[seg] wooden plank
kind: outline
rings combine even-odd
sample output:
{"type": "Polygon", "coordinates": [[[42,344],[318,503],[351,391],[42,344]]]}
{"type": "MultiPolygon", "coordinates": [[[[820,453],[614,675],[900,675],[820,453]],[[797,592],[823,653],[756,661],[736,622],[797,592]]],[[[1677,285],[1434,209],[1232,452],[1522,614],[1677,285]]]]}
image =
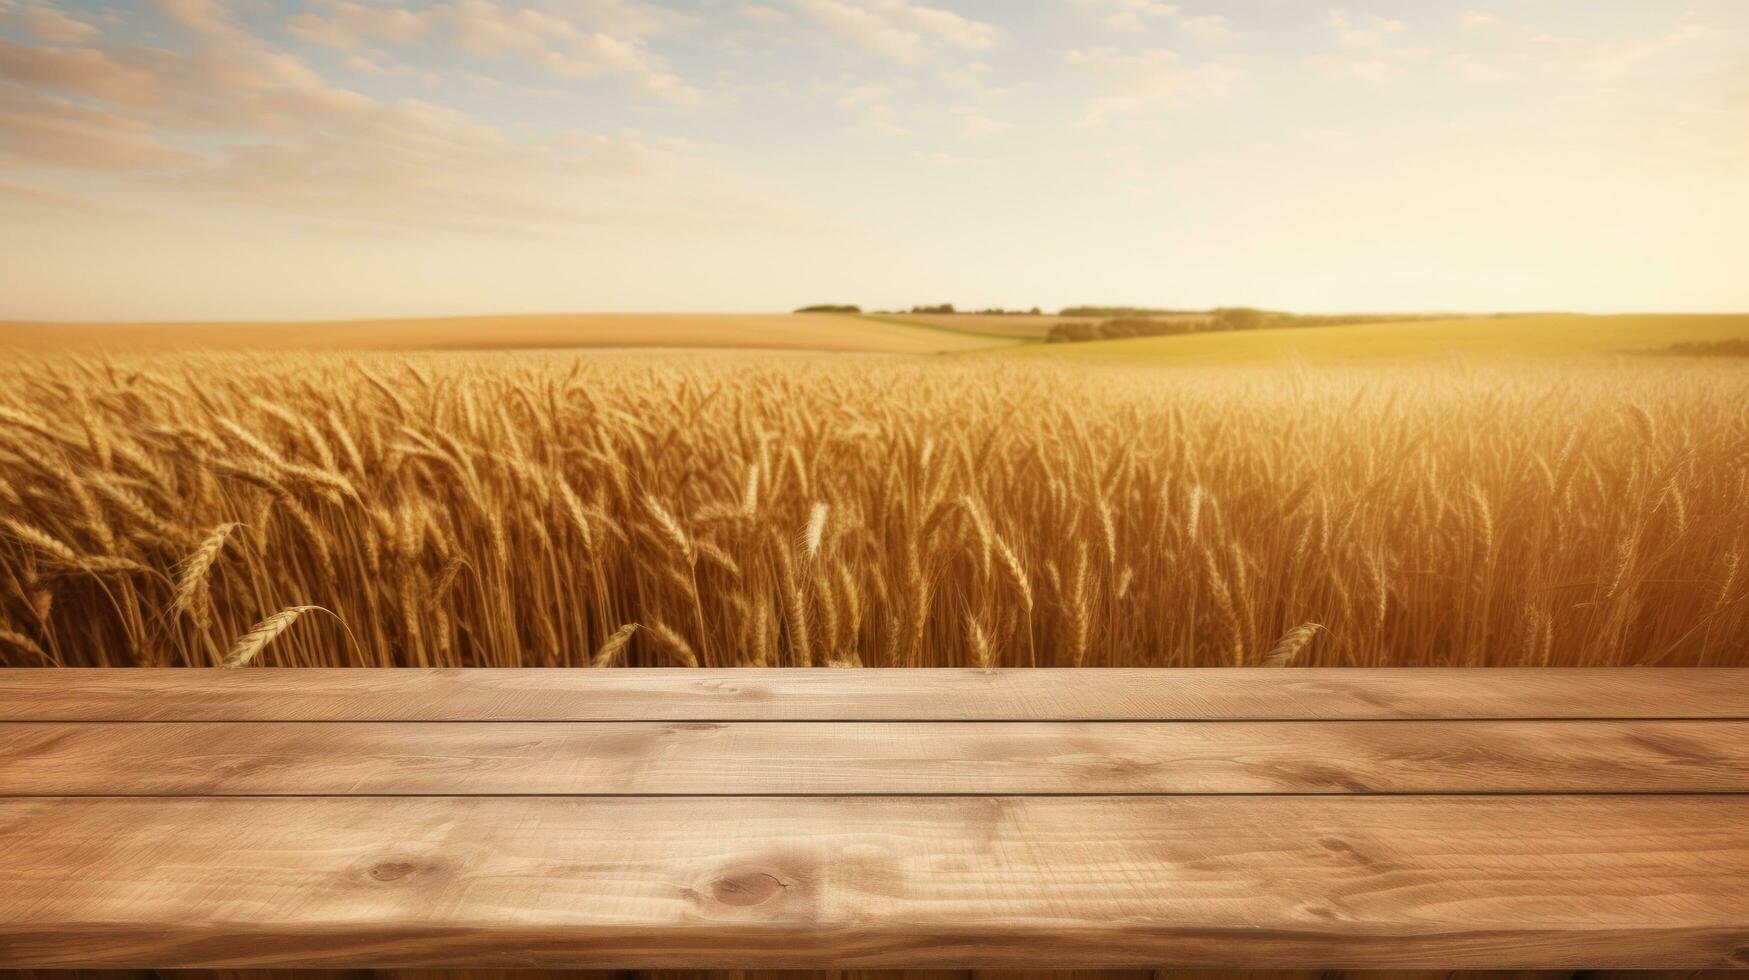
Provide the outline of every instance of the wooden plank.
{"type": "Polygon", "coordinates": [[[1070,966],[1662,968],[1749,967],[1749,797],[1737,796],[1344,797],[804,798],[620,798],[45,798],[0,800],[0,967],[492,966],[619,968],[1070,966]]]}
{"type": "Polygon", "coordinates": [[[1378,722],[1170,723],[712,723],[0,723],[0,795],[39,795],[950,794],[1601,792],[1749,792],[1749,722],[1378,722]]]}
{"type": "Polygon", "coordinates": [[[1579,972],[1557,970],[1477,971],[1427,970],[1362,971],[1320,970],[1283,971],[1114,969],[1110,970],[1054,970],[1047,967],[1030,969],[912,970],[888,969],[852,970],[656,970],[649,971],[489,969],[409,969],[379,971],[260,969],[244,971],[56,970],[7,971],[6,980],[1743,980],[1741,970],[1588,970],[1579,972]]]}
{"type": "Polygon", "coordinates": [[[448,670],[315,668],[231,669],[0,669],[0,720],[357,721],[579,721],[1124,720],[1676,718],[1749,719],[1749,669],[1248,669],[834,670],[830,669],[448,670]]]}

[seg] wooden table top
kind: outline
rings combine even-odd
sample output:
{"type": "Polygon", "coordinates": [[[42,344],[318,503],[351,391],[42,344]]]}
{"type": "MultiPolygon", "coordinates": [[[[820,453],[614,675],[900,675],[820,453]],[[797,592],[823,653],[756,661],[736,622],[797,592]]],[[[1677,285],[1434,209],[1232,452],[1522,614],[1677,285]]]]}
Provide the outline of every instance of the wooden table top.
{"type": "Polygon", "coordinates": [[[0,968],[374,967],[757,968],[889,967],[1464,968],[1749,968],[1749,670],[284,670],[0,669],[0,968]]]}

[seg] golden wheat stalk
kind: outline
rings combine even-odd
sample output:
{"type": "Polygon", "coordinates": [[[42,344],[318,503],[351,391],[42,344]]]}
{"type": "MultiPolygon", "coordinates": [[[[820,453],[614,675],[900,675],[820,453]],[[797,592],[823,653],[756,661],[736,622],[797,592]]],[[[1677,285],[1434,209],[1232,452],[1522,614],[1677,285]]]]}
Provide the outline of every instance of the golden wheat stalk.
{"type": "Polygon", "coordinates": [[[332,613],[323,607],[314,605],[290,606],[255,624],[248,632],[239,637],[221,663],[225,668],[236,668],[245,666],[252,662],[260,655],[264,648],[306,613],[317,611],[332,613]]]}
{"type": "Polygon", "coordinates": [[[194,611],[198,621],[204,620],[205,599],[208,593],[207,576],[222,551],[229,536],[241,525],[235,522],[227,522],[213,527],[202,540],[200,544],[182,563],[176,581],[176,591],[171,607],[173,615],[194,611]]]}
{"type": "Polygon", "coordinates": [[[984,626],[976,616],[968,615],[965,620],[968,643],[974,661],[978,667],[986,671],[993,671],[996,666],[996,658],[984,626]]]}
{"type": "Polygon", "coordinates": [[[565,508],[565,512],[576,529],[586,551],[593,551],[595,546],[594,537],[589,518],[581,500],[563,476],[555,473],[552,479],[559,491],[560,498],[565,508]]]}
{"type": "Polygon", "coordinates": [[[19,540],[36,548],[50,558],[68,565],[76,565],[79,561],[79,554],[71,547],[42,529],[26,523],[8,518],[0,522],[19,540]]]}
{"type": "Polygon", "coordinates": [[[44,662],[53,662],[52,658],[31,638],[25,634],[4,625],[0,625],[0,641],[10,645],[44,662]]]}
{"type": "Polygon", "coordinates": [[[818,557],[829,511],[828,505],[822,502],[816,502],[813,507],[802,537],[802,552],[805,559],[812,561],[818,557]]]}
{"type": "Polygon", "coordinates": [[[1034,607],[1034,599],[1029,577],[1022,563],[1012,547],[1003,537],[997,534],[994,538],[997,554],[1000,558],[1008,579],[1015,592],[1024,613],[1030,616],[1034,607]]]}
{"type": "Polygon", "coordinates": [[[1314,623],[1306,623],[1291,629],[1278,640],[1276,644],[1264,657],[1260,663],[1261,667],[1288,667],[1309,648],[1317,634],[1326,629],[1322,625],[1314,623]]]}
{"type": "Polygon", "coordinates": [[[640,627],[639,623],[633,622],[621,626],[607,638],[595,652],[590,665],[597,668],[605,668],[615,666],[621,662],[633,636],[640,627]]]}
{"type": "Polygon", "coordinates": [[[69,563],[53,562],[48,569],[51,574],[62,576],[84,574],[102,577],[107,576],[153,575],[158,573],[147,565],[132,559],[100,555],[96,556],[81,556],[69,563]]]}
{"type": "Polygon", "coordinates": [[[648,629],[661,645],[665,647],[679,659],[684,667],[700,667],[699,660],[690,643],[676,631],[661,622],[655,622],[648,629]]]}
{"type": "Polygon", "coordinates": [[[750,519],[757,515],[759,501],[760,481],[760,467],[755,463],[748,466],[748,473],[743,490],[740,508],[744,516],[750,519]]]}
{"type": "Polygon", "coordinates": [[[675,548],[689,565],[696,563],[696,557],[691,540],[676,518],[656,497],[647,493],[644,497],[644,506],[654,518],[660,531],[675,548]]]}
{"type": "Polygon", "coordinates": [[[63,442],[67,439],[49,426],[45,421],[27,413],[5,405],[0,405],[0,422],[22,429],[50,442],[63,442]]]}

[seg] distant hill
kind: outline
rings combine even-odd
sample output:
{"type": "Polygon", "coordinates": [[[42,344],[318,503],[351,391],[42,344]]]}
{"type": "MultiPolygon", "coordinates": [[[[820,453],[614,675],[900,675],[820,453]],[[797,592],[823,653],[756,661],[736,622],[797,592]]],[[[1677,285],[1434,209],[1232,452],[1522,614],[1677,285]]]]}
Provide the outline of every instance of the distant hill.
{"type": "Polygon", "coordinates": [[[284,350],[508,350],[606,348],[729,348],[901,353],[930,353],[1000,346],[1013,341],[933,328],[929,325],[881,322],[866,318],[727,314],[558,314],[267,323],[70,323],[0,322],[0,349],[49,351],[284,350]]]}
{"type": "Polygon", "coordinates": [[[1115,318],[1165,316],[1181,316],[1207,313],[1211,311],[1133,307],[1127,306],[1076,306],[1062,309],[1058,315],[1062,317],[1089,318],[1115,318]]]}
{"type": "Polygon", "coordinates": [[[1629,315],[1595,316],[1555,314],[1504,317],[1494,316],[1366,323],[1306,329],[1302,326],[1208,332],[1075,343],[1041,344],[1015,348],[1013,355],[1158,364],[1175,363],[1189,364],[1286,359],[1342,361],[1458,355],[1488,357],[1673,352],[1677,345],[1749,340],[1749,315],[1629,315]]]}

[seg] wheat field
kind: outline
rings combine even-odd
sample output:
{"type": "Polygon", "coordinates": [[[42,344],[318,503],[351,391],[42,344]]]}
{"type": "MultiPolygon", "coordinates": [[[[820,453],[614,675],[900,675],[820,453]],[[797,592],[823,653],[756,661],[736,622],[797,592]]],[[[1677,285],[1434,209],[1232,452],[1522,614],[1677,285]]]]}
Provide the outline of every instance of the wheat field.
{"type": "Polygon", "coordinates": [[[823,666],[1716,665],[1749,663],[1749,373],[1729,360],[1671,357],[1125,370],[1026,360],[702,353],[357,354],[233,353],[14,356],[0,363],[0,661],[7,665],[818,665],[823,666]]]}

